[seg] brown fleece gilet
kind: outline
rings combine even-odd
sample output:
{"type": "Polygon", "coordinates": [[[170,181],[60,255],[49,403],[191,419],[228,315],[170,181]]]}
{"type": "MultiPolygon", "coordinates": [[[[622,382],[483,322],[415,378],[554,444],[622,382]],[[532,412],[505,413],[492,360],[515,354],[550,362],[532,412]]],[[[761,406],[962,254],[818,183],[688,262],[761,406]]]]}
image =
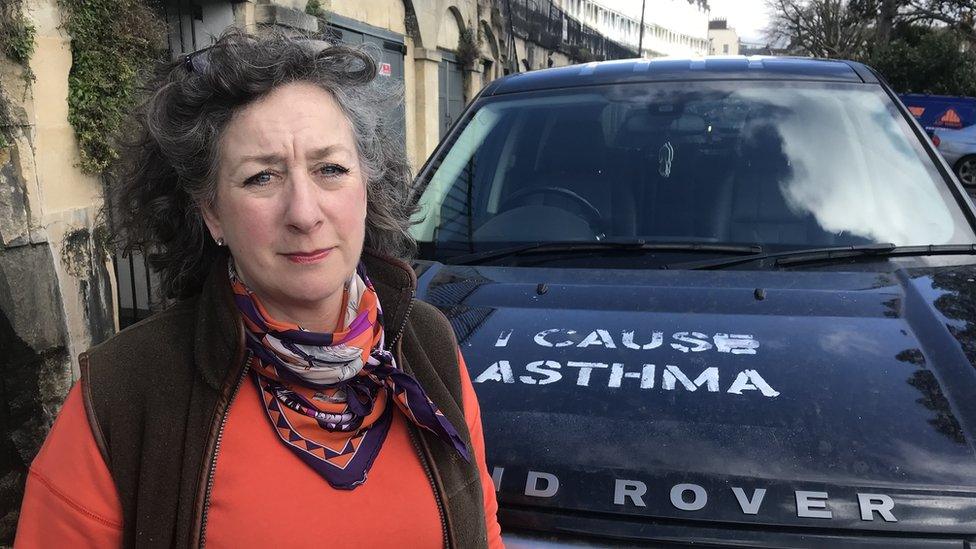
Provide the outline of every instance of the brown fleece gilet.
{"type": "MultiPolygon", "coordinates": [[[[244,357],[243,340],[238,312],[232,300],[224,261],[218,261],[201,293],[123,331],[81,356],[85,403],[92,429],[117,487],[124,515],[124,546],[129,547],[198,547],[207,475],[220,421],[226,412],[242,372],[244,357]]],[[[382,303],[390,343],[402,325],[402,334],[396,343],[398,365],[416,377],[434,403],[455,426],[470,449],[470,438],[463,413],[456,340],[447,319],[431,305],[413,299],[416,281],[411,268],[402,262],[365,251],[362,257],[382,303]]],[[[431,433],[410,426],[421,447],[421,461],[430,467],[447,526],[449,545],[462,548],[486,547],[486,533],[479,470],[431,433]]]]}

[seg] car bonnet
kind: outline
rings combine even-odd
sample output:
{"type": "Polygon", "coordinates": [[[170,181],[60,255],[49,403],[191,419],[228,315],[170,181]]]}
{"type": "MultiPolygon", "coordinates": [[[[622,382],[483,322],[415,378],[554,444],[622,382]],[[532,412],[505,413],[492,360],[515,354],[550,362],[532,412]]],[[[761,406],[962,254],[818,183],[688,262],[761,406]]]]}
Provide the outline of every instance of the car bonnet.
{"type": "Polygon", "coordinates": [[[439,307],[453,323],[480,401],[489,463],[502,509],[633,519],[658,519],[934,533],[976,533],[976,460],[972,427],[976,411],[976,268],[962,267],[876,273],[729,271],[699,272],[481,267],[423,264],[419,297],[439,307]]]}

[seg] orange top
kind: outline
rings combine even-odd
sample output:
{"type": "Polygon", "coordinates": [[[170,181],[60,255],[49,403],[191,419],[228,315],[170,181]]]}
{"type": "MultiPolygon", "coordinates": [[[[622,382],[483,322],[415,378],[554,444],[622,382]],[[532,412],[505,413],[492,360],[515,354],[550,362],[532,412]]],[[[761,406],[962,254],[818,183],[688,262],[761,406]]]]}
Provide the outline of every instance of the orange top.
{"type": "MultiPolygon", "coordinates": [[[[331,546],[366,547],[441,547],[443,535],[433,491],[408,434],[406,419],[397,410],[391,429],[363,485],[351,491],[336,490],[284,446],[270,427],[253,383],[246,380],[231,405],[218,458],[208,514],[206,541],[210,547],[268,547],[321,539],[331,546]]],[[[79,382],[72,389],[42,449],[31,465],[14,547],[19,548],[63,546],[78,547],[117,547],[121,545],[122,509],[109,471],[99,451],[86,418],[79,382]]],[[[497,506],[493,482],[487,471],[479,406],[462,358],[461,371],[463,403],[474,452],[481,474],[489,547],[495,549],[503,547],[496,516],[497,506]]]]}

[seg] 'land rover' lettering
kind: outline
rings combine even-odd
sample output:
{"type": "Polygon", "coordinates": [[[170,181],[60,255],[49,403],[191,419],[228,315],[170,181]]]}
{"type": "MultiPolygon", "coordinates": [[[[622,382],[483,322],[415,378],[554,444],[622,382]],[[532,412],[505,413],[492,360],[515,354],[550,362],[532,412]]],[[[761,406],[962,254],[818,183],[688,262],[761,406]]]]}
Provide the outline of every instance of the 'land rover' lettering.
{"type": "Polygon", "coordinates": [[[752,498],[748,498],[742,488],[738,487],[732,487],[732,490],[744,514],[751,515],[756,515],[759,511],[766,492],[765,488],[754,489],[752,498]]]}
{"type": "Polygon", "coordinates": [[[632,480],[627,480],[617,479],[615,482],[614,499],[614,503],[618,505],[625,505],[625,498],[630,498],[634,505],[640,507],[646,507],[642,496],[647,492],[647,488],[646,484],[640,481],[632,480]]]}
{"type": "Polygon", "coordinates": [[[831,519],[832,515],[831,511],[827,510],[827,504],[828,492],[802,491],[796,491],[795,493],[797,512],[797,517],[831,519]]]}
{"type": "Polygon", "coordinates": [[[524,494],[528,496],[549,498],[555,496],[559,488],[559,479],[554,475],[542,472],[529,471],[527,477],[524,494]],[[540,481],[544,481],[544,486],[540,486],[540,481]]]}
{"type": "Polygon", "coordinates": [[[492,473],[492,478],[495,490],[497,493],[500,489],[501,482],[504,474],[504,467],[494,467],[492,473]]]}
{"type": "Polygon", "coordinates": [[[897,520],[891,511],[895,505],[891,497],[883,494],[862,494],[857,494],[861,515],[861,519],[865,521],[873,521],[873,512],[877,512],[886,522],[897,522],[897,520]]]}
{"type": "MultiPolygon", "coordinates": [[[[612,487],[612,500],[614,505],[626,507],[648,508],[648,498],[660,497],[679,510],[689,512],[701,511],[709,504],[710,496],[705,487],[694,483],[680,483],[667,487],[653,487],[642,481],[631,478],[627,479],[614,479],[612,487]]],[[[856,493],[861,521],[875,521],[879,516],[886,522],[899,522],[894,513],[895,501],[890,495],[876,493],[856,493]]],[[[828,508],[828,492],[796,490],[792,493],[796,504],[796,515],[800,518],[833,519],[833,514],[828,508]]],[[[526,475],[524,496],[549,498],[557,496],[561,483],[555,474],[529,470],[526,475]]],[[[732,486],[730,488],[743,515],[759,515],[767,494],[767,488],[747,488],[732,486]]],[[[495,466],[491,472],[496,491],[500,490],[502,477],[506,468],[495,466]]],[[[729,501],[723,497],[716,501],[729,501]]]]}
{"type": "Polygon", "coordinates": [[[671,502],[673,506],[681,510],[688,511],[697,511],[703,509],[707,502],[707,493],[703,487],[695,484],[679,484],[672,487],[670,494],[671,502]],[[685,500],[684,495],[691,492],[693,498],[690,502],[685,500]]]}

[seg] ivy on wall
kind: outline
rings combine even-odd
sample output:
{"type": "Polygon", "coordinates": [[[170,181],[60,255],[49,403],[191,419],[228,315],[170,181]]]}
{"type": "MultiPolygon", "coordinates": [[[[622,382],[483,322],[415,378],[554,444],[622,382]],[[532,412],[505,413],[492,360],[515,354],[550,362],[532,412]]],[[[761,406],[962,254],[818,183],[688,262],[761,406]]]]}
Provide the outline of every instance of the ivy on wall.
{"type": "Polygon", "coordinates": [[[69,121],[73,127],[79,143],[82,171],[91,174],[99,174],[105,171],[117,157],[113,141],[122,126],[126,113],[133,105],[136,90],[145,71],[164,54],[165,26],[155,12],[142,0],[57,0],[62,10],[64,27],[71,38],[72,66],[69,76],[69,121]]]}
{"type": "MultiPolygon", "coordinates": [[[[25,85],[30,85],[34,80],[34,74],[30,67],[29,61],[35,47],[35,36],[36,30],[24,14],[21,0],[4,0],[0,5],[0,53],[22,67],[25,85]]],[[[10,113],[11,109],[7,100],[0,90],[0,149],[8,147],[14,138],[14,127],[16,123],[10,113]]]]}
{"type": "Polygon", "coordinates": [[[29,83],[34,80],[34,75],[29,66],[29,61],[35,47],[35,38],[36,30],[24,14],[21,0],[10,0],[0,5],[0,49],[2,53],[22,67],[25,71],[24,78],[29,83]]]}
{"type": "Polygon", "coordinates": [[[472,28],[461,26],[459,33],[459,39],[457,48],[455,54],[458,63],[465,67],[471,67],[478,60],[481,43],[481,38],[476,31],[472,28]]]}
{"type": "Polygon", "coordinates": [[[313,16],[319,18],[325,18],[327,14],[325,10],[322,5],[320,0],[308,0],[305,7],[305,13],[313,16]]]}

